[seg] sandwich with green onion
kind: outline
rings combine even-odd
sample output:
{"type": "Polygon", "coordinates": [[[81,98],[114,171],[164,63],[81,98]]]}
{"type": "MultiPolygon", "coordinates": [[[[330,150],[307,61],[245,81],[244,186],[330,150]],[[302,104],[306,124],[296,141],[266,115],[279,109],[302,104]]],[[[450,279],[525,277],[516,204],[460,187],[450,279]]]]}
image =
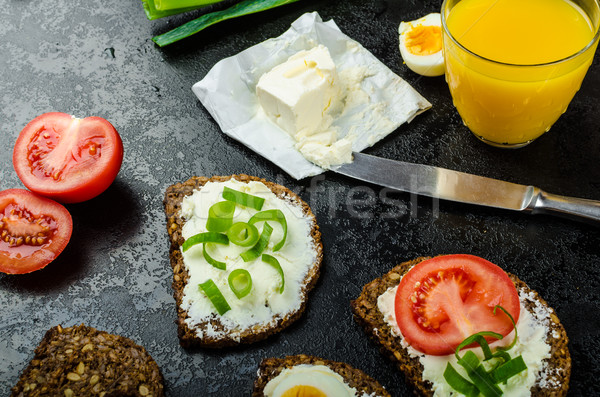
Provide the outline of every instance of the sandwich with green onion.
{"type": "Polygon", "coordinates": [[[534,291],[514,275],[507,273],[498,266],[484,259],[471,255],[456,254],[417,259],[400,264],[381,277],[365,285],[361,293],[351,304],[355,319],[380,348],[397,366],[419,396],[435,396],[566,396],[568,389],[571,370],[571,363],[566,332],[552,308],[534,291]]]}
{"type": "Polygon", "coordinates": [[[319,277],[322,258],[322,247],[319,228],[310,207],[298,196],[284,186],[246,175],[195,177],[167,188],[164,201],[170,245],[170,261],[173,271],[173,289],[177,307],[179,340],[181,345],[216,348],[256,342],[284,329],[300,317],[305,309],[309,293],[319,277]]]}

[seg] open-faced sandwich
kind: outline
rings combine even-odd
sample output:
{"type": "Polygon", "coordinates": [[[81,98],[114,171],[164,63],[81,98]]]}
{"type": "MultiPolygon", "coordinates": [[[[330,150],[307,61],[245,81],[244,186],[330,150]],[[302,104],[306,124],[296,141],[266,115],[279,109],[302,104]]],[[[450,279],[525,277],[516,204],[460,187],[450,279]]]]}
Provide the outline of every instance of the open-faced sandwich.
{"type": "Polygon", "coordinates": [[[287,188],[246,174],[221,177],[194,177],[185,182],[171,186],[167,189],[164,202],[170,243],[170,259],[174,274],[173,288],[178,310],[178,332],[181,346],[220,347],[255,342],[283,329],[299,318],[305,308],[309,292],[315,285],[319,275],[322,258],[320,234],[315,217],[307,204],[287,188]]]}
{"type": "Polygon", "coordinates": [[[329,397],[390,397],[389,393],[374,379],[360,370],[353,367],[346,363],[337,362],[307,355],[298,355],[282,358],[268,358],[263,360],[259,366],[258,375],[254,385],[253,397],[294,397],[298,396],[329,397]]]}
{"type": "Polygon", "coordinates": [[[553,309],[534,291],[514,275],[508,274],[496,265],[473,255],[448,255],[431,258],[420,258],[400,264],[383,276],[365,285],[359,297],[351,303],[355,319],[378,345],[384,354],[394,361],[418,394],[425,396],[459,396],[565,396],[568,389],[571,367],[567,336],[553,309]]]}
{"type": "Polygon", "coordinates": [[[66,397],[83,396],[131,396],[160,397],[164,395],[163,377],[157,364],[142,346],[138,345],[130,339],[122,336],[110,334],[82,324],[82,325],[64,328],[59,325],[52,328],[47,332],[35,351],[35,355],[27,368],[23,371],[17,384],[12,388],[11,397],[62,396],[66,397]]]}

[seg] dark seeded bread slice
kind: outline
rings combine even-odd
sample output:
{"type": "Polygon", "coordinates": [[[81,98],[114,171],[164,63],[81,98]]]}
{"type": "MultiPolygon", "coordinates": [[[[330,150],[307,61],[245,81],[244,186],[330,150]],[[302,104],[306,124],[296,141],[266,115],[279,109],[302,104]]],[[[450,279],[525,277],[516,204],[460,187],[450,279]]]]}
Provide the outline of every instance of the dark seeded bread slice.
{"type": "MultiPolygon", "coordinates": [[[[398,285],[402,276],[416,264],[428,258],[421,257],[411,261],[405,262],[395,267],[385,275],[366,284],[358,298],[351,302],[355,320],[363,327],[365,331],[378,345],[382,353],[393,361],[404,374],[407,382],[413,386],[416,394],[424,396],[433,396],[432,384],[422,378],[423,367],[418,358],[409,356],[407,350],[401,346],[400,339],[394,335],[377,306],[377,298],[388,289],[398,285]]],[[[551,357],[546,360],[547,368],[543,375],[531,389],[531,396],[565,396],[568,390],[571,368],[571,361],[569,351],[567,347],[568,339],[565,330],[555,313],[542,298],[514,275],[508,274],[519,292],[525,292],[534,299],[523,302],[526,309],[532,313],[537,303],[548,309],[550,314],[546,325],[549,330],[545,339],[551,346],[551,357]]]]}
{"type": "MultiPolygon", "coordinates": [[[[259,178],[241,174],[242,175],[203,177],[193,177],[186,181],[168,187],[165,194],[164,204],[167,220],[167,228],[170,241],[170,263],[173,269],[174,277],[172,285],[176,302],[178,318],[178,334],[181,346],[186,347],[194,347],[217,348],[257,342],[287,327],[299,318],[305,309],[309,291],[313,288],[319,278],[322,259],[322,250],[321,235],[315,217],[310,208],[300,197],[285,187],[259,178]],[[316,254],[316,259],[305,277],[302,288],[302,303],[299,309],[284,316],[278,316],[269,326],[256,326],[250,329],[243,330],[239,339],[228,336],[222,337],[207,336],[205,332],[202,338],[186,324],[187,312],[181,308],[184,288],[189,278],[188,273],[184,265],[180,247],[184,240],[182,236],[182,227],[185,221],[181,216],[181,204],[184,197],[192,194],[194,190],[201,189],[207,182],[223,182],[233,179],[243,182],[258,181],[266,185],[277,197],[301,208],[304,214],[312,220],[311,236],[316,254]]],[[[209,322],[200,324],[200,327],[209,327],[220,331],[224,329],[218,316],[214,315],[209,322]]]]}
{"type": "Polygon", "coordinates": [[[258,376],[254,383],[254,389],[251,397],[260,397],[264,396],[264,389],[268,382],[273,379],[278,375],[286,368],[291,368],[299,364],[325,365],[335,372],[342,376],[347,384],[357,390],[358,394],[365,393],[373,397],[390,397],[390,395],[380,383],[362,371],[353,367],[346,363],[327,360],[313,356],[303,355],[296,355],[283,358],[269,358],[262,360],[258,370],[258,376]]]}
{"type": "Polygon", "coordinates": [[[39,346],[35,350],[35,355],[29,365],[23,372],[16,386],[12,388],[11,397],[59,396],[63,397],[86,396],[121,397],[139,396],[150,397],[164,396],[163,377],[157,364],[143,347],[139,346],[130,339],[82,325],[64,328],[59,325],[48,330],[39,346]]]}

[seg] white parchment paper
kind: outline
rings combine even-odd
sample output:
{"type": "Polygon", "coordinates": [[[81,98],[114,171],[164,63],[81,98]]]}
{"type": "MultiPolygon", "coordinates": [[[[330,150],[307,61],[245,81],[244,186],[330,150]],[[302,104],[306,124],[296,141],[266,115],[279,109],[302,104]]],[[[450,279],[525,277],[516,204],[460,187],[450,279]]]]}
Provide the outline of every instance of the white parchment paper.
{"type": "Polygon", "coordinates": [[[280,36],[265,41],[247,49],[234,56],[219,61],[202,80],[193,85],[192,90],[217,122],[224,133],[239,141],[257,153],[270,160],[296,179],[317,175],[326,171],[307,160],[295,147],[295,140],[283,130],[264,116],[255,93],[256,85],[261,75],[299,51],[308,50],[320,44],[327,47],[339,73],[348,68],[362,68],[367,71],[366,77],[361,80],[360,87],[369,99],[365,102],[357,101],[353,108],[348,109],[333,123],[342,137],[349,133],[356,136],[352,147],[353,151],[360,151],[371,146],[406,122],[410,122],[416,115],[431,107],[430,103],[412,88],[409,84],[394,73],[357,42],[342,33],[332,20],[324,23],[316,11],[303,15],[291,24],[291,28],[280,36]]]}

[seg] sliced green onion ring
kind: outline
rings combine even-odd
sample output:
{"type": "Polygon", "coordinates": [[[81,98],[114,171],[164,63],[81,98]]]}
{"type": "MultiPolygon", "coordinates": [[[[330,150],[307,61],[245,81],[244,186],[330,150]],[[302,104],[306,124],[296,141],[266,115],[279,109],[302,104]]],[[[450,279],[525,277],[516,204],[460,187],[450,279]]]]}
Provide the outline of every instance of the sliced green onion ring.
{"type": "Polygon", "coordinates": [[[277,209],[272,209],[259,212],[252,216],[248,222],[248,223],[252,224],[263,221],[274,221],[279,222],[283,230],[283,236],[281,240],[273,247],[273,251],[277,251],[281,249],[285,243],[287,235],[287,222],[285,216],[281,210],[277,209]]]}
{"type": "Polygon", "coordinates": [[[213,204],[209,209],[208,214],[208,218],[206,223],[206,227],[208,231],[217,232],[226,232],[233,223],[233,217],[235,209],[235,204],[229,201],[223,201],[213,204]]]}
{"type": "Polygon", "coordinates": [[[504,337],[502,335],[494,332],[486,331],[482,331],[484,332],[479,332],[468,337],[462,342],[458,345],[455,352],[455,356],[460,359],[458,352],[465,347],[470,345],[473,343],[478,343],[482,349],[484,354],[485,360],[490,360],[493,356],[491,350],[485,338],[486,336],[493,337],[497,339],[501,339],[504,337]]]}
{"type": "Polygon", "coordinates": [[[448,363],[443,375],[447,383],[455,390],[467,396],[476,396],[480,393],[487,397],[503,396],[503,392],[497,385],[504,382],[528,368],[521,355],[512,359],[507,351],[515,346],[517,338],[517,329],[513,317],[503,307],[496,305],[493,312],[495,316],[498,308],[504,312],[511,320],[516,336],[508,347],[498,347],[493,354],[485,337],[492,337],[498,339],[504,338],[501,334],[487,331],[479,332],[468,337],[456,348],[455,352],[458,362],[466,371],[472,383],[464,378],[448,363]],[[487,371],[473,351],[469,350],[460,358],[459,353],[461,349],[474,343],[479,343],[484,355],[484,361],[494,358],[498,358],[502,361],[495,364],[491,370],[487,371]]]}
{"type": "Polygon", "coordinates": [[[225,200],[236,203],[245,207],[249,207],[259,211],[261,210],[265,200],[264,198],[242,192],[226,187],[225,186],[223,191],[222,196],[225,200]]]}
{"type": "Polygon", "coordinates": [[[480,363],[479,358],[470,350],[465,353],[463,357],[458,360],[458,364],[465,368],[467,374],[477,389],[486,397],[496,397],[502,395],[502,391],[494,382],[491,376],[480,363]]]}
{"type": "Polygon", "coordinates": [[[479,394],[479,390],[474,384],[470,382],[458,373],[454,367],[449,363],[448,363],[445,370],[443,374],[444,378],[448,384],[450,386],[455,390],[467,397],[477,397],[479,394]]]}
{"type": "Polygon", "coordinates": [[[239,299],[241,299],[247,295],[248,295],[252,288],[252,279],[250,274],[247,270],[243,269],[235,269],[229,274],[228,279],[228,283],[230,288],[239,299]]]}
{"type": "Polygon", "coordinates": [[[193,246],[202,243],[216,243],[225,245],[229,244],[229,239],[225,234],[214,232],[204,232],[192,236],[183,242],[182,247],[183,253],[193,246]]]}
{"type": "Polygon", "coordinates": [[[227,235],[230,241],[231,242],[239,246],[246,247],[253,246],[258,240],[260,236],[257,228],[253,225],[248,223],[242,222],[237,222],[230,227],[227,231],[227,235]]]}
{"type": "Polygon", "coordinates": [[[463,357],[458,359],[458,364],[460,365],[468,371],[466,372],[472,371],[478,366],[480,365],[480,361],[478,357],[470,350],[465,353],[463,357]]]}
{"type": "Polygon", "coordinates": [[[222,315],[231,309],[231,308],[223,295],[212,279],[208,279],[206,282],[199,284],[199,288],[205,293],[220,315],[222,315]]]}
{"type": "Polygon", "coordinates": [[[261,256],[262,261],[274,267],[275,269],[279,274],[281,278],[281,284],[279,289],[279,293],[282,294],[284,291],[285,280],[283,271],[279,262],[276,258],[270,255],[266,254],[262,254],[262,258],[261,256]]]}
{"type": "Polygon", "coordinates": [[[496,315],[496,311],[498,308],[501,310],[508,316],[512,323],[515,334],[515,336],[511,344],[505,347],[498,347],[498,350],[501,350],[506,351],[511,349],[515,346],[518,337],[516,324],[511,314],[505,309],[501,306],[497,305],[494,308],[493,314],[496,315]]]}
{"type": "Polygon", "coordinates": [[[203,256],[206,261],[211,265],[218,269],[222,270],[226,270],[226,263],[224,262],[219,261],[211,257],[209,253],[207,251],[207,244],[209,243],[204,243],[203,246],[203,256]]]}
{"type": "Polygon", "coordinates": [[[265,223],[262,232],[258,241],[251,249],[240,254],[242,258],[245,262],[251,261],[259,257],[267,246],[269,240],[273,229],[266,221],[265,223]]]}
{"type": "Polygon", "coordinates": [[[481,394],[486,397],[494,397],[503,396],[503,391],[495,383],[492,377],[480,363],[473,371],[467,371],[470,379],[479,390],[481,394]]]}
{"type": "Polygon", "coordinates": [[[494,369],[491,373],[492,377],[496,383],[504,383],[510,378],[527,369],[527,367],[521,355],[519,355],[513,359],[508,361],[494,369]]]}

